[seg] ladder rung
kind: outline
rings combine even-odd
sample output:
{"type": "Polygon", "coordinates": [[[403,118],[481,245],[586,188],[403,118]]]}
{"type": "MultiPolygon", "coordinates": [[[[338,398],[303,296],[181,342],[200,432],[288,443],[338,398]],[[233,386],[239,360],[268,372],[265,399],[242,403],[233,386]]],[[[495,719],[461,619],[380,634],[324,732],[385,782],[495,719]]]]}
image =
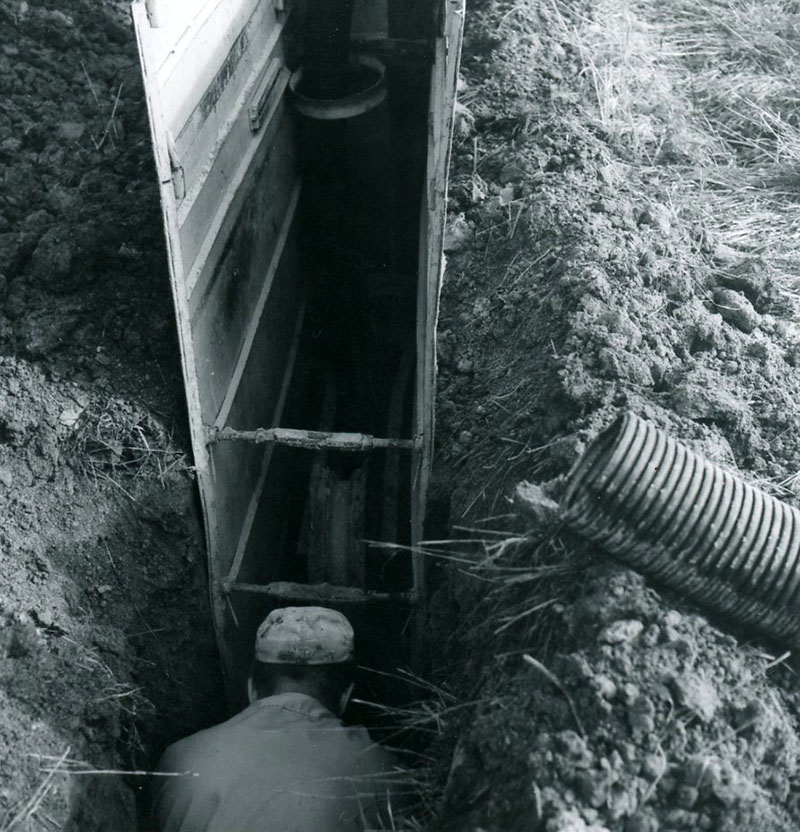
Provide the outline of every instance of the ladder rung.
{"type": "Polygon", "coordinates": [[[237,430],[229,427],[221,428],[206,426],[207,442],[211,444],[223,441],[245,441],[258,444],[271,443],[316,450],[366,451],[376,449],[403,449],[414,450],[421,447],[421,441],[414,439],[382,438],[360,433],[329,432],[284,428],[261,428],[254,430],[237,430]]]}
{"type": "Polygon", "coordinates": [[[403,592],[379,592],[351,587],[333,585],[328,583],[308,584],[293,582],[273,582],[265,585],[239,582],[231,582],[223,585],[223,590],[227,592],[238,591],[264,594],[276,600],[350,604],[379,603],[414,603],[415,595],[414,590],[403,592]]]}

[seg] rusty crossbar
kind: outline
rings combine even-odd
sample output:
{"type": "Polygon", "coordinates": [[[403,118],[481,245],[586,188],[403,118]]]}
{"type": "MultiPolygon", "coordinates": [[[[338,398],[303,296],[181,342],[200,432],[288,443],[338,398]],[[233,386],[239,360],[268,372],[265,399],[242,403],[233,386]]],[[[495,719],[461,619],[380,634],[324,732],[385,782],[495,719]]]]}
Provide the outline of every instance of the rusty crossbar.
{"type": "Polygon", "coordinates": [[[402,592],[380,592],[353,587],[333,585],[328,583],[314,584],[305,584],[282,581],[265,584],[234,582],[223,582],[222,588],[224,592],[244,592],[264,594],[275,600],[286,601],[300,601],[331,604],[340,603],[353,603],[357,604],[370,603],[415,603],[416,596],[413,590],[402,592]]]}
{"type": "Polygon", "coordinates": [[[245,441],[257,444],[272,443],[313,450],[335,450],[357,452],[367,451],[375,449],[400,449],[415,450],[421,448],[421,439],[382,438],[360,433],[331,432],[284,428],[261,428],[253,430],[237,430],[229,427],[221,428],[206,426],[207,444],[212,444],[223,441],[245,441]]]}

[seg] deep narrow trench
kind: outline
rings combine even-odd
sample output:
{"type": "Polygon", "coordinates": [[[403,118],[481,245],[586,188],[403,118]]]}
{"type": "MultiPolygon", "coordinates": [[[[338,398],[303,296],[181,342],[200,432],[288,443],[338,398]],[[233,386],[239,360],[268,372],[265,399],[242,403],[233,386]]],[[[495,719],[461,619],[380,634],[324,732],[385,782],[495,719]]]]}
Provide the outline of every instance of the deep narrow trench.
{"type": "MultiPolygon", "coordinates": [[[[428,67],[400,66],[386,67],[387,100],[361,115],[338,122],[298,118],[304,190],[300,205],[301,269],[308,282],[308,299],[294,376],[283,424],[307,430],[360,433],[399,439],[412,437],[414,416],[420,207],[426,160],[428,67]]],[[[285,466],[290,497],[273,579],[303,583],[327,583],[380,592],[406,592],[413,587],[411,556],[404,548],[386,549],[381,542],[407,547],[411,542],[412,451],[380,448],[362,453],[276,448],[275,463],[285,466]]],[[[412,607],[385,603],[343,606],[356,631],[359,666],[358,698],[379,703],[380,709],[352,706],[349,718],[386,729],[382,706],[399,704],[411,694],[393,674],[397,667],[410,666],[414,657],[412,607]]]]}
{"type": "MultiPolygon", "coordinates": [[[[387,99],[372,110],[345,122],[315,122],[298,115],[298,149],[303,178],[298,225],[301,281],[306,285],[306,303],[293,376],[280,426],[316,431],[361,433],[390,438],[410,438],[414,432],[420,220],[426,163],[430,65],[401,62],[386,66],[387,99]]],[[[270,468],[280,472],[274,522],[275,539],[269,539],[269,564],[263,568],[266,580],[344,586],[385,593],[405,593],[412,588],[411,539],[413,452],[407,449],[380,449],[357,453],[276,446],[270,468]]],[[[358,672],[356,695],[345,720],[368,725],[375,738],[402,747],[406,739],[397,733],[391,710],[415,697],[414,688],[397,675],[397,668],[414,668],[416,651],[413,607],[407,603],[341,604],[356,631],[358,672]]],[[[252,652],[253,624],[279,603],[265,600],[237,633],[236,653],[248,662],[252,652]]],[[[149,828],[144,795],[140,793],[141,829],[149,828]]],[[[220,708],[219,722],[236,708],[220,708]]]]}
{"type": "MultiPolygon", "coordinates": [[[[297,66],[295,34],[308,3],[252,3],[251,27],[226,37],[230,4],[135,3],[137,51],[125,2],[99,11],[83,0],[69,0],[60,11],[38,6],[5,16],[19,49],[9,47],[3,68],[16,93],[9,98],[8,126],[20,129],[8,175],[23,183],[4,209],[10,323],[2,333],[14,372],[31,362],[51,387],[42,397],[47,417],[30,426],[31,454],[15,441],[5,448],[21,470],[19,488],[9,497],[10,536],[26,545],[15,568],[30,569],[19,584],[38,599],[29,630],[43,641],[24,661],[18,704],[60,733],[47,742],[25,730],[9,739],[9,770],[23,787],[40,782],[28,751],[61,754],[67,742],[95,767],[151,771],[168,743],[219,722],[234,711],[224,695],[225,657],[215,642],[215,606],[247,597],[227,588],[208,598],[231,572],[226,562],[215,575],[213,566],[252,542],[265,575],[240,577],[405,592],[412,583],[412,562],[404,548],[416,533],[415,449],[329,452],[275,446],[274,479],[255,489],[266,453],[260,444],[246,460],[243,453],[210,453],[204,465],[204,430],[218,423],[243,432],[273,426],[400,438],[409,445],[415,429],[421,350],[415,338],[420,294],[420,237],[429,231],[422,199],[430,133],[430,81],[445,39],[440,17],[445,6],[428,0],[388,0],[381,30],[362,29],[354,49],[385,65],[387,100],[367,125],[328,141],[295,142],[300,117],[289,109],[285,77],[297,66]],[[160,442],[147,447],[148,458],[159,460],[159,484],[126,469],[128,449],[105,444],[101,491],[62,459],[57,467],[70,475],[52,510],[33,499],[28,513],[28,463],[36,481],[47,476],[55,445],[110,418],[114,429],[143,410],[158,424],[160,442]],[[96,720],[92,686],[75,683],[74,698],[49,681],[83,682],[63,644],[109,657],[121,719],[96,720]],[[54,540],[74,541],[76,570],[59,575],[27,551],[30,522],[40,523],[46,552],[54,540]],[[193,5],[214,11],[199,34],[160,49],[171,28],[147,20],[160,6],[166,18],[193,5]],[[224,478],[218,506],[197,508],[198,528],[208,521],[206,572],[202,529],[194,528],[194,514],[184,505],[195,486],[204,500],[224,478]],[[327,239],[314,210],[325,202],[339,228],[327,239]],[[202,382],[201,403],[172,399],[202,382]],[[248,511],[273,512],[274,525],[259,515],[250,538],[248,511]],[[284,378],[293,377],[285,410],[277,406],[284,378]],[[237,201],[228,213],[226,183],[238,181],[237,201]],[[293,373],[283,355],[300,343],[293,373]],[[311,150],[334,151],[327,169],[311,150]],[[250,105],[259,103],[260,128],[254,128],[250,105]],[[162,244],[161,220],[176,219],[162,244]],[[181,299],[191,307],[188,322],[180,319],[181,299]],[[205,33],[220,37],[213,52],[205,33]],[[396,551],[368,541],[398,543],[396,551]],[[321,557],[326,542],[337,556],[321,557]]],[[[400,705],[410,694],[393,674],[398,667],[416,667],[410,603],[342,605],[358,631],[358,699],[400,705]]],[[[73,828],[92,828],[91,815],[112,809],[78,783],[110,782],[111,778],[63,778],[75,786],[73,828]]],[[[273,602],[256,595],[252,620],[241,621],[241,655],[251,656],[255,622],[273,602]]],[[[141,829],[148,829],[146,777],[121,778],[137,797],[141,829]]],[[[392,720],[366,706],[353,707],[348,718],[379,730],[392,720]]]]}

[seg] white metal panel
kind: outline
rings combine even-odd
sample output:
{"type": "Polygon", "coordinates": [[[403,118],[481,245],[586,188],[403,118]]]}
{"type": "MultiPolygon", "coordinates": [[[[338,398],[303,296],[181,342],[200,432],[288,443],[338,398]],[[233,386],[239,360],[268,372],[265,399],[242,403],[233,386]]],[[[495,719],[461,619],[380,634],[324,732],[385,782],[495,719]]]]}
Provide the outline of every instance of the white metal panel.
{"type": "Polygon", "coordinates": [[[158,27],[152,26],[143,2],[135,1],[134,6],[141,6],[141,13],[133,12],[138,19],[146,21],[147,29],[144,37],[140,39],[143,53],[143,62],[162,93],[162,105],[170,130],[178,123],[185,123],[191,111],[209,87],[256,8],[260,6],[272,8],[272,4],[261,0],[178,0],[172,3],[166,0],[156,3],[158,27]]]}
{"type": "Polygon", "coordinates": [[[229,416],[239,427],[258,427],[262,421],[279,420],[287,386],[286,372],[302,310],[303,288],[297,274],[297,251],[294,221],[301,183],[295,154],[294,119],[286,100],[287,77],[282,35],[291,13],[277,11],[272,0],[211,0],[160,4],[157,28],[151,24],[152,1],[134,0],[132,9],[144,79],[161,196],[195,464],[204,511],[215,622],[224,663],[230,668],[230,617],[218,588],[230,567],[238,543],[252,521],[247,509],[263,478],[265,448],[244,443],[208,449],[206,427],[229,416]]]}

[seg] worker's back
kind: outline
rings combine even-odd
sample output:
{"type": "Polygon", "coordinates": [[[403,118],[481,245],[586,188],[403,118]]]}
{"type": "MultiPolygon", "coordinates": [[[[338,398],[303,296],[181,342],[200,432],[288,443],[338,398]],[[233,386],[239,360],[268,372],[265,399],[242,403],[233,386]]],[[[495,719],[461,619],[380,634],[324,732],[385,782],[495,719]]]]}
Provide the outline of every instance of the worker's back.
{"type": "Polygon", "coordinates": [[[286,693],[261,699],[227,722],[183,739],[166,750],[158,769],[163,773],[176,772],[182,775],[158,777],[154,805],[159,832],[349,832],[374,826],[380,809],[385,808],[395,775],[393,757],[374,744],[363,727],[346,727],[314,698],[300,693],[286,693]]]}

